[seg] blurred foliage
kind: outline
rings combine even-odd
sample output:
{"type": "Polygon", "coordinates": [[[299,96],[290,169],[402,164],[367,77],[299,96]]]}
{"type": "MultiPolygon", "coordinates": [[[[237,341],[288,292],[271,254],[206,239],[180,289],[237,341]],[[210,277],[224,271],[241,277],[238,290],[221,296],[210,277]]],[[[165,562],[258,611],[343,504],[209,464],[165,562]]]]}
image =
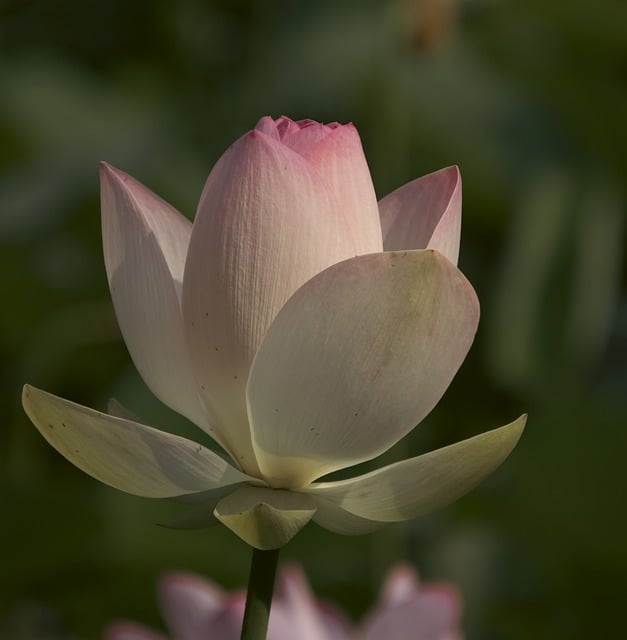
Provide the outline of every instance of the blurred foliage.
{"type": "Polygon", "coordinates": [[[124,616],[159,625],[152,589],[157,575],[170,568],[199,571],[231,587],[245,583],[249,550],[224,528],[183,533],[157,527],[175,506],[119,494],[87,478],[50,449],[24,417],[18,396],[25,381],[87,405],[103,408],[112,395],[157,425],[198,437],[191,427],[153,401],[133,370],[118,331],[108,295],[100,247],[97,162],[103,158],[133,175],[191,217],[206,174],[224,149],[265,114],[354,122],[360,130],[379,195],[441,166],[459,164],[464,178],[464,225],[461,266],[476,287],[484,309],[480,332],[471,354],[437,410],[386,459],[419,452],[504,423],[529,410],[530,418],[523,441],[502,469],[469,496],[434,515],[366,537],[343,539],[310,525],[283,553],[303,563],[317,592],[358,615],[370,604],[385,568],[401,558],[415,562],[424,578],[456,582],[465,597],[467,638],[481,640],[612,637],[623,625],[622,598],[627,567],[624,460],[626,451],[627,327],[624,251],[627,118],[627,4],[618,0],[418,0],[224,1],[110,0],[106,2],[0,0],[0,373],[3,426],[0,430],[0,500],[4,511],[1,531],[0,640],[96,639],[109,619],[124,616]]]}

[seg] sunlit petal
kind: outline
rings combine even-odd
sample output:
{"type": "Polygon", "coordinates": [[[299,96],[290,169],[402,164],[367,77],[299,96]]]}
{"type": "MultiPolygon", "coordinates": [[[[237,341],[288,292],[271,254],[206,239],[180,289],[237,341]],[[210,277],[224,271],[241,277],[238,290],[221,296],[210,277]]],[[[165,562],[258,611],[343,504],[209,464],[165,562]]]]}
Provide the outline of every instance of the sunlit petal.
{"type": "Polygon", "coordinates": [[[358,477],[342,481],[314,483],[304,490],[314,496],[319,496],[336,503],[340,507],[357,516],[383,522],[403,521],[428,512],[452,502],[469,491],[502,463],[512,450],[521,436],[527,416],[523,416],[510,424],[417,457],[390,465],[358,477]]]}
{"type": "Polygon", "coordinates": [[[472,343],[478,320],[478,303],[471,285],[449,261],[433,250],[369,254],[335,265],[308,282],[289,301],[270,328],[254,362],[248,388],[249,413],[257,457],[265,479],[275,487],[299,487],[324,474],[377,456],[395,443],[425,417],[446,390],[472,343]]]}
{"type": "Polygon", "coordinates": [[[437,250],[456,265],[458,260],[461,228],[461,178],[457,166],[452,166],[424,176],[402,186],[386,196],[379,202],[384,250],[419,249],[429,248],[437,250]]]}
{"type": "Polygon", "coordinates": [[[23,394],[24,409],[31,420],[50,444],[76,466],[98,480],[118,489],[140,496],[153,497],[170,497],[212,489],[248,481],[248,477],[234,468],[212,451],[192,441],[137,423],[98,412],[26,385],[23,394]]]}
{"type": "Polygon", "coordinates": [[[105,264],[112,297],[119,325],[131,356],[140,374],[153,393],[169,407],[187,417],[205,430],[209,430],[206,412],[200,401],[188,359],[182,324],[181,299],[182,278],[191,229],[190,222],[169,205],[130,176],[102,162],[101,169],[102,229],[105,264]]]}

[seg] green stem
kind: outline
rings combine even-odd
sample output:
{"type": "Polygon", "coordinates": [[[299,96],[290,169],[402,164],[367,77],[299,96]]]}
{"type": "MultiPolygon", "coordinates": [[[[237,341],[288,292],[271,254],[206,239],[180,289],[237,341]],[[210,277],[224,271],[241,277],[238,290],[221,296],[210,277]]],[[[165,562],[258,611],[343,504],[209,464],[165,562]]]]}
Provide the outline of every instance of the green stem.
{"type": "Polygon", "coordinates": [[[245,610],[241,635],[241,640],[266,640],[267,630],[279,553],[279,549],[265,550],[253,549],[245,610]]]}

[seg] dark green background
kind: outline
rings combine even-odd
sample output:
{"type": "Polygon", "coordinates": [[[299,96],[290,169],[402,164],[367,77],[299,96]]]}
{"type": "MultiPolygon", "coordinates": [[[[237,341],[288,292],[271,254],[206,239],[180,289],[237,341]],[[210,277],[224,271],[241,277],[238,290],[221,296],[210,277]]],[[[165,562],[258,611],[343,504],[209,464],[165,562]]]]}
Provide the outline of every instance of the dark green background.
{"type": "Polygon", "coordinates": [[[152,400],[134,371],[119,335],[108,294],[100,247],[97,161],[104,160],[127,171],[192,218],[206,175],[223,150],[265,114],[355,123],[360,131],[379,196],[411,179],[450,164],[459,164],[464,181],[464,224],[460,265],[478,291],[483,310],[479,335],[468,359],[436,411],[385,459],[415,454],[508,422],[527,410],[530,416],[525,436],[507,463],[476,491],[441,512],[361,538],[337,537],[311,524],[282,554],[303,563],[317,592],[358,616],[371,604],[383,573],[397,559],[414,561],[425,580],[451,580],[459,586],[465,598],[464,627],[470,640],[610,638],[623,628],[627,564],[625,500],[627,304],[623,263],[627,127],[627,4],[617,1],[478,0],[434,2],[279,1],[0,1],[0,412],[0,639],[96,639],[109,619],[125,616],[160,625],[152,588],[157,575],[169,569],[191,569],[233,587],[245,582],[250,550],[225,529],[178,533],[154,525],[177,511],[172,504],[123,495],[88,478],[51,450],[22,413],[18,394],[24,381],[99,409],[114,395],[157,426],[194,436],[195,430],[152,400]]]}

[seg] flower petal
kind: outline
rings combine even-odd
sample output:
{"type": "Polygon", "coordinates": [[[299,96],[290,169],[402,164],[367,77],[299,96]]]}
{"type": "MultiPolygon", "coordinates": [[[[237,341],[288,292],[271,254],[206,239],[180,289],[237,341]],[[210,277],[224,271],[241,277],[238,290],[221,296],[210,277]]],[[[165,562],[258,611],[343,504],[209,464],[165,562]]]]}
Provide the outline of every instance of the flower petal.
{"type": "Polygon", "coordinates": [[[361,625],[360,638],[376,640],[383,637],[412,640],[417,637],[423,640],[461,640],[460,628],[461,598],[455,589],[447,585],[429,584],[420,586],[415,570],[409,565],[398,565],[388,572],[380,591],[378,601],[373,610],[367,614],[361,625]]]}
{"type": "Polygon", "coordinates": [[[446,390],[471,345],[478,321],[478,303],[472,287],[457,268],[435,251],[408,251],[365,255],[337,264],[310,280],[291,298],[271,326],[253,364],[248,389],[249,415],[256,454],[265,479],[274,487],[302,487],[323,474],[373,458],[393,445],[427,415],[446,390]]]}
{"type": "Polygon", "coordinates": [[[309,493],[317,510],[312,519],[318,525],[334,533],[342,535],[361,535],[373,532],[382,528],[383,523],[377,521],[359,517],[349,512],[334,502],[323,497],[314,492],[309,493]]]}
{"type": "Polygon", "coordinates": [[[315,512],[315,507],[308,495],[293,492],[255,487],[241,487],[222,500],[215,508],[215,516],[225,525],[251,546],[263,550],[280,548],[288,542],[310,521],[315,512]]]}
{"type": "Polygon", "coordinates": [[[206,412],[199,398],[189,362],[183,331],[180,296],[184,265],[191,232],[191,223],[169,205],[130,176],[102,162],[101,169],[102,229],[105,264],[112,297],[119,325],[134,363],[148,387],[166,405],[185,416],[209,432],[206,412]]]}
{"type": "Polygon", "coordinates": [[[324,605],[316,600],[307,582],[306,577],[302,569],[295,565],[283,566],[278,578],[278,582],[273,603],[273,611],[281,612],[280,623],[276,620],[274,625],[270,624],[268,636],[271,640],[330,640],[334,638],[346,640],[349,638],[350,628],[348,621],[339,610],[324,605]]]}
{"type": "Polygon", "coordinates": [[[504,461],[519,440],[526,421],[525,415],[507,425],[414,458],[398,462],[358,477],[342,481],[315,483],[303,490],[314,497],[318,496],[334,502],[338,506],[357,516],[383,522],[393,522],[407,520],[450,503],[468,492],[504,461]]]}
{"type": "Polygon", "coordinates": [[[396,606],[377,609],[365,619],[359,634],[360,640],[379,640],[383,638],[392,638],[398,640],[461,640],[462,636],[459,628],[459,610],[456,600],[451,599],[449,593],[433,589],[426,590],[412,600],[396,606]]]}
{"type": "Polygon", "coordinates": [[[404,185],[386,196],[379,202],[384,250],[420,249],[427,248],[438,250],[456,265],[458,260],[461,228],[461,179],[458,167],[452,166],[424,176],[404,185]]]}
{"type": "Polygon", "coordinates": [[[291,294],[311,277],[328,266],[356,254],[347,218],[334,208],[332,194],[314,169],[300,156],[276,140],[259,131],[252,131],[240,139],[223,155],[210,174],[201,199],[191,238],[184,279],[183,304],[185,327],[191,359],[202,397],[216,421],[221,441],[242,468],[253,474],[257,471],[246,414],[245,387],[253,357],[270,323],[291,294]]]}
{"type": "Polygon", "coordinates": [[[169,573],[157,583],[157,591],[161,612],[174,638],[179,638],[203,640],[209,637],[216,637],[211,633],[215,624],[215,618],[227,612],[227,601],[232,598],[218,585],[191,574],[181,573],[169,573]]]}
{"type": "MultiPolygon", "coordinates": [[[[335,123],[326,125],[310,121],[303,121],[295,123],[284,116],[278,120],[276,126],[282,142],[303,157],[316,169],[331,188],[337,199],[336,207],[349,219],[349,227],[354,237],[356,255],[374,252],[379,252],[383,249],[378,207],[372,180],[357,130],[352,124],[342,125],[335,123]]],[[[258,127],[267,128],[267,122],[263,118],[258,127]]]]}
{"type": "Polygon", "coordinates": [[[202,491],[247,481],[249,478],[234,468],[212,451],[190,440],[127,420],[107,415],[26,385],[23,394],[23,405],[28,416],[48,442],[72,463],[96,479],[122,491],[145,497],[170,497],[202,491]]]}

